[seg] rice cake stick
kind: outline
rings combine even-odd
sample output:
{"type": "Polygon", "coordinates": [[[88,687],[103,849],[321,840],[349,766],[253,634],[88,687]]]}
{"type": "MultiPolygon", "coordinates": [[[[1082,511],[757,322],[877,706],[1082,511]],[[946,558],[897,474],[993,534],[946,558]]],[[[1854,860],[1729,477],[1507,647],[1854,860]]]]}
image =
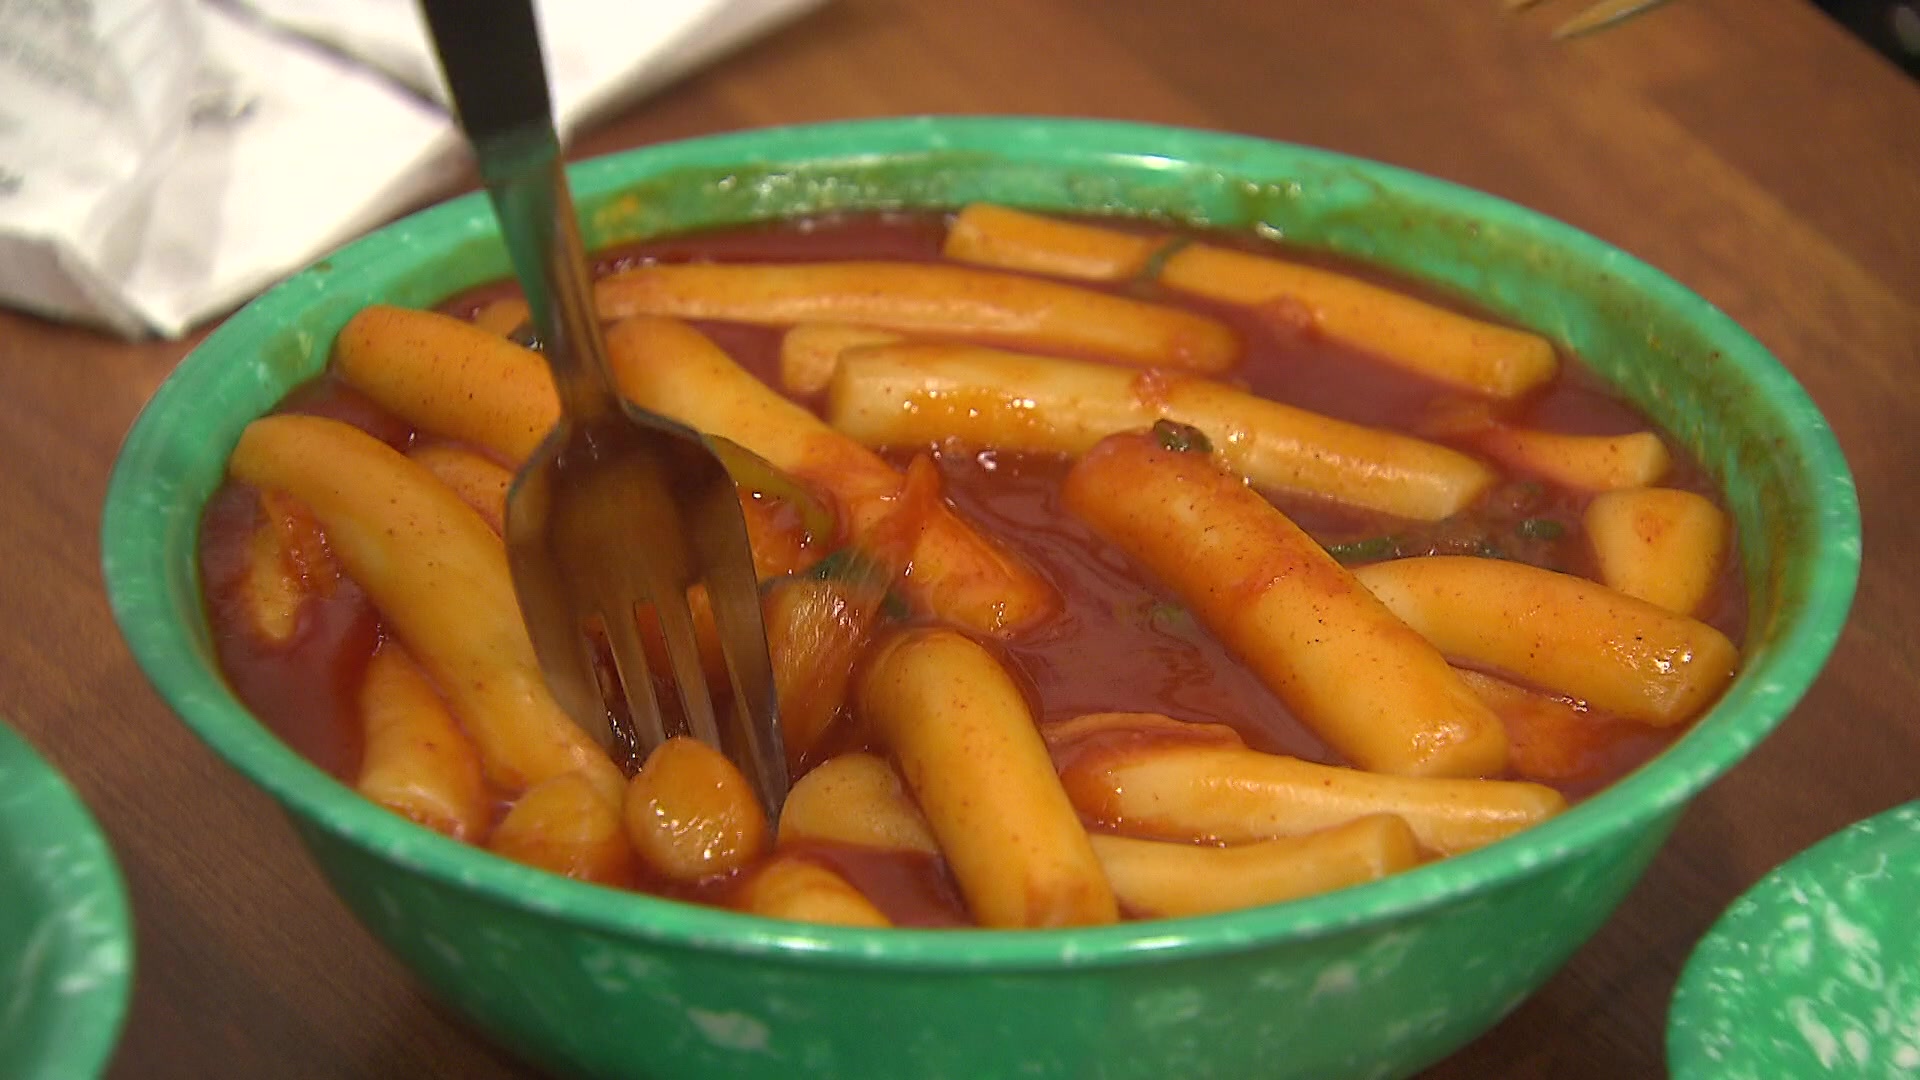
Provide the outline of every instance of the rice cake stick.
{"type": "Polygon", "coordinates": [[[1647,431],[1608,436],[1571,434],[1519,427],[1498,422],[1464,440],[1469,447],[1522,473],[1530,473],[1567,487],[1600,492],[1648,486],[1660,480],[1671,467],[1671,455],[1658,435],[1647,431]]]}
{"type": "Polygon", "coordinates": [[[1654,726],[1668,726],[1691,719],[1710,704],[1731,680],[1740,660],[1736,647],[1714,627],[1579,577],[1510,561],[1462,556],[1431,556],[1369,564],[1354,573],[1386,606],[1449,657],[1511,675],[1625,718],[1654,726]]]}
{"type": "Polygon", "coordinates": [[[1559,366],[1552,345],[1539,335],[1475,319],[1333,271],[1204,244],[1192,244],[1169,255],[1157,280],[1169,287],[1211,299],[1276,310],[1286,322],[1303,317],[1308,330],[1373,354],[1393,365],[1447,385],[1502,399],[1515,398],[1551,380],[1559,366]]]}
{"type": "Polygon", "coordinates": [[[945,257],[963,262],[1083,280],[1122,281],[1139,275],[1155,254],[1175,238],[1140,235],[1028,213],[988,203],[974,203],[963,208],[950,225],[941,251],[945,257]]]}
{"type": "Polygon", "coordinates": [[[744,911],[767,917],[830,925],[884,927],[893,925],[888,918],[851,884],[835,872],[803,858],[777,854],[752,871],[734,902],[744,911]]]}
{"type": "Polygon", "coordinates": [[[558,416],[558,402],[545,362],[533,351],[449,315],[373,304],[354,315],[335,338],[333,364],[343,379],[387,410],[423,431],[490,449],[511,465],[524,460],[547,434],[558,416]]]}
{"type": "Polygon", "coordinates": [[[944,264],[853,261],[781,264],[687,264],[642,266],[605,277],[596,284],[597,305],[604,319],[643,314],[780,326],[818,322],[851,323],[903,333],[961,337],[1006,345],[1102,356],[1124,363],[1211,373],[1224,372],[1240,359],[1241,345],[1235,334],[1221,322],[1180,308],[1150,303],[1022,275],[944,264]]]}
{"type": "Polygon", "coordinates": [[[529,789],[510,809],[487,840],[488,849],[513,860],[571,878],[620,887],[633,886],[637,861],[622,826],[619,806],[608,801],[580,772],[557,775],[529,789]]]}
{"type": "Polygon", "coordinates": [[[491,822],[492,799],[485,787],[479,753],[451,715],[433,687],[398,642],[388,641],[370,658],[357,699],[364,732],[364,747],[355,786],[362,795],[409,819],[457,839],[478,842],[491,822]]]}
{"type": "Polygon", "coordinates": [[[1726,515],[1705,497],[1689,491],[1644,488],[1603,493],[1590,503],[1582,521],[1598,561],[1602,581],[1609,587],[1683,615],[1692,615],[1710,592],[1726,559],[1729,528],[1726,515]]]}
{"type": "Polygon", "coordinates": [[[1227,911],[1303,897],[1374,880],[1419,864],[1421,853],[1411,828],[1398,817],[1381,813],[1301,836],[1222,846],[1093,834],[1094,848],[1121,904],[1132,913],[1152,917],[1173,917],[1227,911]]]}
{"type": "Polygon", "coordinates": [[[894,332],[867,327],[833,323],[805,323],[790,328],[781,338],[779,365],[781,386],[790,393],[810,395],[819,393],[828,387],[844,351],[852,347],[897,342],[902,336],[894,332]]]}
{"type": "Polygon", "coordinates": [[[1062,488],[1066,507],[1173,590],[1209,630],[1236,652],[1306,725],[1349,761],[1364,769],[1407,776],[1481,776],[1499,774],[1506,762],[1505,732],[1494,714],[1463,685],[1441,654],[1382,605],[1313,539],[1267,501],[1201,453],[1166,449],[1148,435],[1129,434],[1109,437],[1076,462],[1062,488]]]}
{"type": "Polygon", "coordinates": [[[1118,918],[1115,900],[1073,805],[1069,802],[1020,691],[996,660],[978,644],[949,629],[908,630],[880,645],[856,685],[857,712],[892,753],[934,833],[977,922],[988,927],[1052,927],[1109,923],[1118,918]]]}
{"type": "Polygon", "coordinates": [[[1307,834],[1380,813],[1404,819],[1424,848],[1444,856],[1478,848],[1552,816],[1565,808],[1565,799],[1552,788],[1529,782],[1390,776],[1227,745],[1170,740],[1099,749],[1076,756],[1060,776],[1075,806],[1090,818],[1133,835],[1174,840],[1238,843],[1307,834]]]}
{"type": "Polygon", "coordinates": [[[940,855],[940,848],[921,810],[915,805],[893,767],[875,754],[855,752],[837,756],[816,766],[795,782],[784,804],[778,826],[778,841],[783,844],[809,840],[820,840],[856,846],[940,855]]]}
{"type": "Polygon", "coordinates": [[[963,345],[921,343],[861,346],[845,350],[829,387],[827,419],[836,428],[868,447],[914,446],[954,439],[969,445],[1006,450],[1080,454],[1108,435],[1148,427],[1161,418],[1187,424],[1207,434],[1227,467],[1262,487],[1315,496],[1408,518],[1437,521],[1459,512],[1494,482],[1494,473],[1475,459],[1432,442],[1329,418],[1207,380],[1142,373],[1098,363],[1056,359],[963,345]]]}

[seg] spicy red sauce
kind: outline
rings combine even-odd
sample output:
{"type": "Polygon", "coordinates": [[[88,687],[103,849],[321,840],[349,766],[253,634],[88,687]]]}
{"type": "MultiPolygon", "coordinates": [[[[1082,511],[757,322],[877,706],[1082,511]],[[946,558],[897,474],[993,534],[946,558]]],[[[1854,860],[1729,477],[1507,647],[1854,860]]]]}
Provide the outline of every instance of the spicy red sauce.
{"type": "MultiPolygon", "coordinates": [[[[1027,690],[1035,717],[1042,725],[1102,711],[1154,712],[1233,726],[1253,748],[1320,761],[1337,760],[1270,690],[1177,605],[1177,600],[1062,508],[1058,490],[1069,461],[1053,456],[942,446],[887,454],[896,465],[930,448],[959,513],[1015,552],[1058,589],[1066,604],[1057,620],[995,648],[1027,690]]],[[[362,672],[379,636],[377,621],[363,595],[348,581],[323,603],[309,603],[289,648],[264,647],[244,630],[233,608],[235,579],[258,508],[253,493],[229,486],[210,502],[203,523],[202,556],[210,616],[221,663],[241,700],[300,752],[346,782],[356,776],[360,740],[352,706],[362,672]]],[[[1079,284],[1200,311],[1230,325],[1245,343],[1245,359],[1228,379],[1269,398],[1338,418],[1378,427],[1412,429],[1442,390],[1348,347],[1237,309],[1132,282],[1110,286],[1079,284]]],[[[1270,496],[1295,522],[1326,545],[1395,533],[1406,550],[1470,550],[1493,536],[1501,554],[1589,577],[1598,576],[1580,525],[1590,495],[1517,481],[1497,486],[1461,516],[1444,523],[1409,522],[1301,496],[1270,496]],[[1521,537],[1515,527],[1528,519],[1551,519],[1564,531],[1548,539],[1521,537]]],[[[602,254],[596,268],[601,274],[653,261],[936,260],[947,225],[944,215],[879,213],[834,216],[732,229],[634,245],[602,254]]],[[[809,843],[803,855],[839,872],[903,925],[952,925],[968,921],[953,884],[938,859],[809,843]]],[[[1572,357],[1562,356],[1561,374],[1511,416],[1523,425],[1581,434],[1617,434],[1651,427],[1572,357]]],[[[1584,775],[1554,784],[1571,798],[1584,797],[1645,761],[1680,734],[1593,717],[1606,731],[1584,775]]],[[[281,409],[334,415],[404,449],[415,433],[329,375],[291,394],[281,409]]],[[[700,328],[752,373],[776,387],[780,329],[701,322],[700,328]]],[[[1736,551],[1698,617],[1739,641],[1747,618],[1736,551]]],[[[1369,271],[1310,255],[1303,257],[1483,319],[1488,316],[1458,301],[1369,271]]],[[[717,880],[686,887],[645,881],[643,888],[686,899],[723,903],[736,882],[717,880]]],[[[1661,484],[1714,495],[1709,476],[1672,445],[1675,465],[1661,484]]],[[[441,310],[467,318],[515,289],[503,282],[453,298],[441,310]]],[[[1206,235],[1207,242],[1272,251],[1252,238],[1206,235]]]]}

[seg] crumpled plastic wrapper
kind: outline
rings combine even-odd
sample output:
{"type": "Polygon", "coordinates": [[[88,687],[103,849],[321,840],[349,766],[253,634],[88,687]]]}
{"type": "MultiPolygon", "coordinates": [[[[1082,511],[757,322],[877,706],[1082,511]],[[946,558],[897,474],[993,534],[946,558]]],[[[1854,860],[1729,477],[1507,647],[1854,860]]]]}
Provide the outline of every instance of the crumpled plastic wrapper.
{"type": "MultiPolygon", "coordinates": [[[[418,9],[403,0],[0,0],[0,303],[128,336],[180,336],[353,237],[447,188],[466,159],[418,9]]],[[[538,8],[562,135],[611,111],[808,8],[819,0],[548,0],[538,8]]]]}

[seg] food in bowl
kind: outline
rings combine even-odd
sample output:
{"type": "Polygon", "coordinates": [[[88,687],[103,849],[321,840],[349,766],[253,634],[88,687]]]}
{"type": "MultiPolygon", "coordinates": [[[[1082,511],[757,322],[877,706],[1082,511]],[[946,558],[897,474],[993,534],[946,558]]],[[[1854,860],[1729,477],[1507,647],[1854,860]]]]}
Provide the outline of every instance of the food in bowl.
{"type": "MultiPolygon", "coordinates": [[[[1143,224],[1049,217],[981,203],[954,213],[854,213],[652,241],[605,255],[597,291],[616,379],[629,398],[752,452],[737,479],[763,589],[795,790],[772,827],[727,759],[686,737],[616,761],[574,728],[546,692],[514,603],[500,533],[509,476],[558,413],[519,300],[498,286],[450,299],[439,312],[368,306],[338,334],[329,371],[244,432],[205,519],[201,557],[222,665],[242,698],[293,745],[371,799],[436,830],[571,877],[786,918],[864,925],[1046,927],[1225,911],[1348,886],[1486,845],[1547,818],[1650,758],[1708,708],[1736,673],[1745,610],[1731,525],[1703,469],[1545,338],[1374,272],[1249,238],[1143,224]]],[[[642,610],[637,626],[665,671],[659,631],[642,610]]],[[[718,655],[706,659],[716,697],[728,693],[718,655]]]]}

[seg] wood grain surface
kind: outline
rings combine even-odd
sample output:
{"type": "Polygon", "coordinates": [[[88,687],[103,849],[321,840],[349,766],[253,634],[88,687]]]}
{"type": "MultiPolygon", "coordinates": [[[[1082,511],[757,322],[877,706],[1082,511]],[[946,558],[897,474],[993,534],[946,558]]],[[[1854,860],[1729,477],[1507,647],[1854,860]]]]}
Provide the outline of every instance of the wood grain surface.
{"type": "MultiPolygon", "coordinates": [[[[836,0],[586,134],[579,156],[693,135],[769,124],[905,113],[1049,113],[1189,124],[1323,146],[1410,167],[1498,194],[1589,230],[1665,269],[1741,321],[1801,379],[1833,424],[1857,474],[1865,516],[1866,566],[1852,620],[1826,673],[1775,737],[1698,801],[1620,913],[1542,991],[1491,1032],[1431,1072],[1432,1077],[1643,1077],[1661,1073],[1666,1006],[1685,955],[1729,901],[1787,856],[1845,824],[1920,794],[1920,651],[1912,641],[1920,595],[1920,387],[1920,88],[1800,0],[1681,0],[1595,37],[1555,43],[1549,33],[1580,2],[1556,0],[1514,17],[1493,0],[1399,0],[1383,5],[1309,0],[836,0]]],[[[115,449],[142,404],[192,343],[126,343],[0,311],[0,710],[69,775],[102,820],[122,859],[137,915],[136,995],[112,1075],[131,1077],[502,1077],[526,1073],[430,1001],[348,916],[303,857],[278,811],[190,736],[147,686],[112,626],[98,571],[98,515],[115,449]]]]}

